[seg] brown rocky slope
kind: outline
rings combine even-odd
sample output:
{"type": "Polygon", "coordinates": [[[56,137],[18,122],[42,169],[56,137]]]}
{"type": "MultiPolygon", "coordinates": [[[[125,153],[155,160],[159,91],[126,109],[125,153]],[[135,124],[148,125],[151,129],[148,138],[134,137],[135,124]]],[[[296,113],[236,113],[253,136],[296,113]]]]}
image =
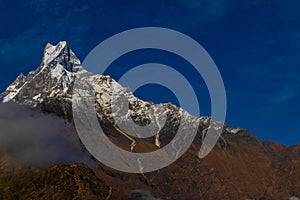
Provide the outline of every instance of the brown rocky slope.
{"type": "Polygon", "coordinates": [[[6,200],[11,199],[76,199],[87,199],[94,200],[92,199],[106,200],[110,199],[121,200],[125,200],[129,198],[116,191],[112,188],[108,186],[97,178],[92,170],[86,166],[79,164],[75,165],[60,165],[52,167],[46,170],[42,170],[37,172],[28,171],[20,172],[19,173],[1,180],[0,185],[0,199],[6,200]]]}

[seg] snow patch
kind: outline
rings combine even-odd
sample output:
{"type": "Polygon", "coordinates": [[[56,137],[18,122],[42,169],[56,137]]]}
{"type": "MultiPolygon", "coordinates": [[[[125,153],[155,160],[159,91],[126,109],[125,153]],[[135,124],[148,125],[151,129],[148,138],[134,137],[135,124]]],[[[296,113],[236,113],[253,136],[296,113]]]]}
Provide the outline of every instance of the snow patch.
{"type": "Polygon", "coordinates": [[[12,100],[13,100],[13,99],[20,91],[27,83],[27,81],[19,88],[17,90],[15,85],[13,85],[8,87],[7,90],[7,91],[10,91],[6,96],[4,96],[3,101],[1,102],[6,103],[12,100]],[[14,90],[12,91],[9,90],[14,90]]]}
{"type": "Polygon", "coordinates": [[[41,93],[39,93],[39,94],[33,97],[32,99],[37,101],[41,96],[41,93]]]}
{"type": "Polygon", "coordinates": [[[230,133],[235,134],[236,134],[243,129],[237,128],[230,128],[228,129],[230,133]]]}
{"type": "Polygon", "coordinates": [[[66,41],[62,41],[58,43],[59,44],[55,46],[51,46],[47,48],[45,48],[45,52],[43,60],[44,61],[44,65],[47,65],[48,64],[57,57],[60,53],[66,46],[67,45],[66,41]]]}

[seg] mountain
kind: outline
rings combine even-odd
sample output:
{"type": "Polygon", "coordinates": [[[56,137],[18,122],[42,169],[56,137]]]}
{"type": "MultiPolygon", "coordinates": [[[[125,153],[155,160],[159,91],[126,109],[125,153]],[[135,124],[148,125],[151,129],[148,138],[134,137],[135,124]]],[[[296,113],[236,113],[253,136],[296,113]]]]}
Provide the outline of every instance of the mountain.
{"type": "Polygon", "coordinates": [[[184,154],[175,162],[167,167],[153,172],[145,173],[135,174],[121,172],[110,168],[97,161],[86,152],[94,163],[93,169],[98,178],[128,196],[135,190],[150,191],[156,198],[165,199],[284,199],[300,197],[300,144],[288,147],[281,144],[267,141],[261,142],[250,132],[241,128],[230,128],[226,123],[213,121],[210,117],[196,117],[191,115],[186,111],[171,104],[164,104],[154,105],[150,102],[146,102],[135,97],[129,89],[123,87],[110,77],[101,75],[91,75],[83,68],[73,52],[68,46],[66,42],[60,42],[55,46],[47,44],[44,51],[44,55],[40,66],[26,76],[22,74],[13,82],[1,96],[3,103],[14,102],[22,105],[26,105],[41,113],[52,113],[64,119],[66,124],[71,124],[70,129],[79,140],[73,123],[72,106],[72,96],[75,79],[85,74],[88,75],[95,89],[95,106],[99,122],[105,133],[113,143],[130,152],[150,152],[160,149],[169,143],[175,136],[181,119],[194,126],[197,130],[197,134],[192,144],[184,154]],[[149,125],[148,107],[153,107],[155,121],[159,120],[162,116],[166,116],[166,124],[155,136],[145,139],[138,139],[130,136],[118,128],[117,123],[114,119],[114,114],[118,114],[118,110],[112,110],[110,100],[114,91],[117,91],[117,97],[125,97],[129,104],[129,109],[126,115],[131,117],[138,125],[149,125]],[[199,159],[199,150],[203,141],[203,137],[209,129],[216,130],[223,128],[221,136],[217,144],[207,157],[199,159]]]}

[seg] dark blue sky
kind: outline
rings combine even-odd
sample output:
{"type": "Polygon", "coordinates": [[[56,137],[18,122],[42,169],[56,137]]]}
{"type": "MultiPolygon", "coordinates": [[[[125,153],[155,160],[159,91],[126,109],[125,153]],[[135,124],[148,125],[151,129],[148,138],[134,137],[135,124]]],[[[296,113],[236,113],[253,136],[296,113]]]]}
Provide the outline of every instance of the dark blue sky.
{"type": "MultiPolygon", "coordinates": [[[[55,1],[40,0],[25,1],[3,0],[0,5],[0,41],[1,47],[0,52],[1,78],[0,90],[4,91],[20,72],[26,74],[37,67],[40,63],[44,46],[48,42],[55,44],[59,41],[65,40],[81,60],[99,43],[108,37],[125,30],[133,28],[149,26],[156,26],[174,29],[184,33],[198,41],[208,52],[214,60],[222,74],[227,93],[228,101],[227,121],[230,126],[238,126],[250,130],[262,140],[278,141],[290,145],[300,141],[300,130],[298,124],[300,107],[299,103],[300,97],[300,1],[294,0],[235,1],[219,0],[193,0],[137,1],[103,1],[99,0],[93,2],[74,0],[65,1],[61,0],[55,1]]],[[[189,64],[165,52],[153,51],[141,51],[124,56],[115,62],[107,72],[117,79],[121,76],[120,66],[127,69],[138,64],[156,61],[176,67],[183,66],[187,69],[189,64]]],[[[170,100],[176,102],[166,90],[156,86],[146,86],[137,92],[140,97],[158,102],[170,100]]],[[[205,87],[200,84],[194,86],[200,97],[202,115],[209,115],[209,97],[205,87]]],[[[184,74],[192,80],[201,78],[193,76],[192,70],[185,70],[184,74]]]]}

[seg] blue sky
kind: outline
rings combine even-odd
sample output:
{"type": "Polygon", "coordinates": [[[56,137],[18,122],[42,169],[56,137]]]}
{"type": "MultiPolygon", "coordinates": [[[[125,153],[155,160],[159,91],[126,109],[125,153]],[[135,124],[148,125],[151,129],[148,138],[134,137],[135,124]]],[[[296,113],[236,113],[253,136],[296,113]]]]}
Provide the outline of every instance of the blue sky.
{"type": "MultiPolygon", "coordinates": [[[[0,90],[4,91],[20,72],[26,74],[37,67],[40,63],[44,46],[47,42],[56,43],[62,40],[66,40],[71,48],[81,60],[99,43],[110,36],[128,29],[149,26],[158,26],[177,30],[188,35],[200,43],[209,53],[217,65],[223,78],[227,93],[228,107],[226,122],[231,126],[236,126],[246,128],[263,140],[277,141],[289,145],[294,144],[300,141],[300,132],[298,125],[300,107],[299,103],[300,93],[300,1],[294,0],[235,1],[223,0],[195,0],[137,1],[97,1],[91,2],[75,0],[65,1],[61,0],[55,1],[40,0],[36,1],[11,1],[5,0],[0,3],[0,20],[1,24],[0,35],[0,72],[0,90]]],[[[115,78],[119,78],[124,70],[136,65],[151,61],[155,61],[177,67],[185,66],[185,74],[191,81],[202,79],[195,76],[184,61],[164,52],[154,51],[141,52],[135,54],[129,54],[116,61],[107,72],[115,78]]],[[[174,96],[164,88],[151,85],[140,89],[136,94],[142,98],[157,102],[172,101],[176,103],[174,96]]],[[[199,84],[194,87],[200,98],[201,111],[203,115],[209,115],[210,108],[209,97],[204,84],[199,84]]]]}

